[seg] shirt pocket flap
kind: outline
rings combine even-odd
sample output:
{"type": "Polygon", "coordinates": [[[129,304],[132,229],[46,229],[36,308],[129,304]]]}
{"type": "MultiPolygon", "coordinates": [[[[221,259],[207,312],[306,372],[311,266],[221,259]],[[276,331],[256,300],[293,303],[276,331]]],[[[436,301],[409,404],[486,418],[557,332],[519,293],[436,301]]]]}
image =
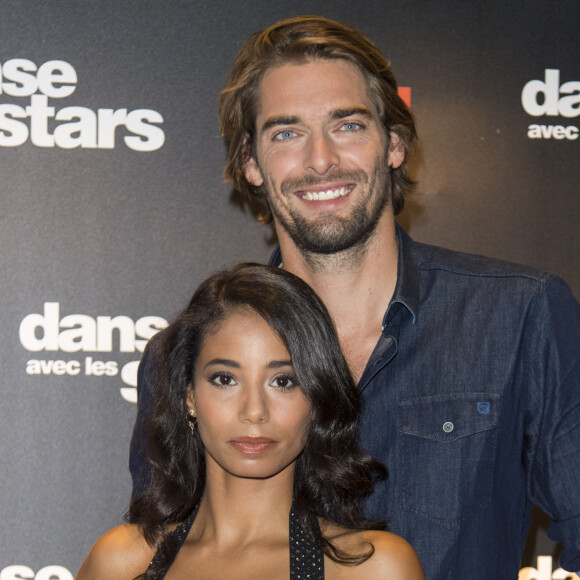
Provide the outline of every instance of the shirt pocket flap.
{"type": "Polygon", "coordinates": [[[453,394],[435,395],[408,400],[400,403],[401,420],[400,424],[402,433],[444,442],[450,442],[497,427],[499,420],[499,395],[482,393],[455,393],[453,394]]]}

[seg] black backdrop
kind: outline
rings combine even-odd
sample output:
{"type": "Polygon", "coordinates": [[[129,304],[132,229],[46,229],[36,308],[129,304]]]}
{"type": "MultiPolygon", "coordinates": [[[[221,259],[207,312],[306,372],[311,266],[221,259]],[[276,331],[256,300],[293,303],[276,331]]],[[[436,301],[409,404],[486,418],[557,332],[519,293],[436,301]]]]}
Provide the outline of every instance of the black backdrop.
{"type": "MultiPolygon", "coordinates": [[[[224,156],[216,115],[216,95],[243,40],[251,32],[291,15],[314,13],[349,22],[365,31],[391,60],[401,85],[411,89],[411,105],[418,119],[422,147],[413,166],[419,190],[399,220],[420,241],[530,264],[563,276],[580,296],[578,167],[580,99],[578,35],[580,4],[575,0],[486,1],[369,0],[361,5],[347,0],[258,0],[248,3],[189,0],[90,0],[0,0],[0,183],[1,359],[0,450],[0,578],[70,579],[97,536],[120,521],[129,501],[128,443],[135,411],[135,370],[145,340],[183,305],[196,285],[212,271],[243,260],[265,261],[271,250],[271,232],[231,200],[229,187],[220,180],[224,156]]],[[[544,517],[536,516],[520,579],[551,579],[558,548],[546,540],[544,517]]]]}

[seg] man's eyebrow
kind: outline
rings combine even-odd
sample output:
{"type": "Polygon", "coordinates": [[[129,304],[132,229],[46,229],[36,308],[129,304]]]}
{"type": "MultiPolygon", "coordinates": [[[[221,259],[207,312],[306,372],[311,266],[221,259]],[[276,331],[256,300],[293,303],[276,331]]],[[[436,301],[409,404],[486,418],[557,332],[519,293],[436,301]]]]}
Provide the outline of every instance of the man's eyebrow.
{"type": "Polygon", "coordinates": [[[331,114],[330,118],[334,120],[342,119],[348,117],[356,115],[362,116],[366,117],[370,119],[374,119],[374,117],[369,109],[365,107],[361,106],[359,107],[354,107],[346,109],[340,109],[334,110],[331,114]]]}
{"type": "Polygon", "coordinates": [[[268,119],[264,122],[261,128],[261,132],[264,132],[271,128],[276,126],[289,125],[296,124],[300,122],[299,117],[295,116],[276,116],[268,119]]]}
{"type": "MultiPolygon", "coordinates": [[[[344,109],[337,109],[331,112],[329,116],[330,120],[336,120],[345,118],[356,115],[362,116],[371,119],[375,118],[369,109],[363,106],[358,106],[344,109]]],[[[262,124],[261,131],[262,133],[273,127],[299,124],[301,121],[298,116],[284,116],[275,116],[268,119],[262,124]]]]}

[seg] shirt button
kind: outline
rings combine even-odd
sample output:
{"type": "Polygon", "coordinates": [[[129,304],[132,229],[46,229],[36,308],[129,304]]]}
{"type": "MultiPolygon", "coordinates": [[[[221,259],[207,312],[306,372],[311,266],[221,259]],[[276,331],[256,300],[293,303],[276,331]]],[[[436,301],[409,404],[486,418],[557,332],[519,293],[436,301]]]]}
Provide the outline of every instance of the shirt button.
{"type": "Polygon", "coordinates": [[[454,426],[452,422],[445,422],[442,427],[444,432],[446,433],[450,433],[454,430],[454,426]]]}

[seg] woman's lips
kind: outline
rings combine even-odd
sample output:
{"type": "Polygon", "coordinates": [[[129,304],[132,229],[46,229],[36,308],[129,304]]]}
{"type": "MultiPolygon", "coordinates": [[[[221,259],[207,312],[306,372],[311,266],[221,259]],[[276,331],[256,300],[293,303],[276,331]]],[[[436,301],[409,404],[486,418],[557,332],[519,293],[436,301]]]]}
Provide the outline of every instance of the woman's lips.
{"type": "Polygon", "coordinates": [[[272,439],[261,437],[241,437],[230,441],[229,442],[235,449],[245,454],[260,454],[270,449],[278,443],[272,439]]]}

